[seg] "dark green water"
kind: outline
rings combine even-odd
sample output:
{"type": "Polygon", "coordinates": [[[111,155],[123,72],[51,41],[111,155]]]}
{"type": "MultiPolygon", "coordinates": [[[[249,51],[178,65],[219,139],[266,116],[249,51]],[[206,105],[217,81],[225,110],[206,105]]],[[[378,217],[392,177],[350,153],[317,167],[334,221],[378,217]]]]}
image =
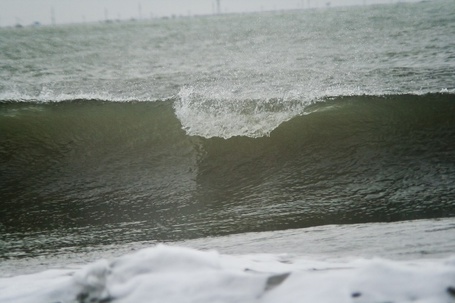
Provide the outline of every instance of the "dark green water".
{"type": "MultiPolygon", "coordinates": [[[[269,231],[329,224],[380,222],[455,216],[455,104],[453,94],[434,94],[421,96],[343,97],[312,105],[310,114],[296,117],[284,123],[265,137],[201,138],[186,135],[173,111],[172,101],[115,103],[83,100],[53,104],[7,103],[0,106],[1,177],[2,227],[7,239],[12,236],[19,239],[29,234],[56,233],[70,234],[69,244],[89,245],[151,240],[166,241],[265,230],[269,231]]],[[[6,246],[4,256],[10,254],[10,247],[6,246]]]]}

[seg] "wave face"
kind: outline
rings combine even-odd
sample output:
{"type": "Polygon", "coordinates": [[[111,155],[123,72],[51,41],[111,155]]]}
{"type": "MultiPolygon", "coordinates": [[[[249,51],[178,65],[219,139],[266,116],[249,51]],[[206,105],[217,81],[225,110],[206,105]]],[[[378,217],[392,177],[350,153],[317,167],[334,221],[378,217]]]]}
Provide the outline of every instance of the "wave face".
{"type": "MultiPolygon", "coordinates": [[[[77,230],[79,244],[86,245],[102,242],[155,239],[164,241],[252,231],[294,228],[326,224],[372,222],[455,216],[455,100],[453,94],[428,94],[424,95],[354,96],[329,98],[305,107],[304,111],[273,128],[276,124],[268,125],[263,136],[226,136],[223,132],[204,137],[185,132],[174,110],[183,101],[179,98],[160,102],[101,102],[97,100],[78,100],[56,103],[5,102],[0,104],[0,192],[2,229],[7,236],[19,239],[28,233],[52,232],[61,235],[62,230],[77,230]]],[[[201,128],[209,132],[214,123],[216,132],[223,128],[221,123],[217,120],[200,120],[201,128]]],[[[262,110],[270,114],[283,113],[270,107],[262,110]]],[[[247,107],[240,123],[246,123],[247,107]]],[[[232,119],[225,128],[235,124],[232,119]]],[[[254,115],[249,122],[257,123],[254,115]]]]}

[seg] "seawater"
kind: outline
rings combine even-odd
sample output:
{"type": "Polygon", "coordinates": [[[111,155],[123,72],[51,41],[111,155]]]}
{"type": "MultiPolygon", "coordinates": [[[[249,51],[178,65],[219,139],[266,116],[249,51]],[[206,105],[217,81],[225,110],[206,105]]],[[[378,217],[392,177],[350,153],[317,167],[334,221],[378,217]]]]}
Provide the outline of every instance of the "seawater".
{"type": "Polygon", "coordinates": [[[94,246],[124,245],[141,242],[166,242],[244,233],[297,229],[332,224],[367,224],[418,219],[450,218],[455,215],[455,9],[453,1],[435,1],[422,3],[204,17],[111,24],[88,24],[51,27],[0,30],[0,259],[7,260],[45,256],[63,252],[83,252],[94,246]]]}

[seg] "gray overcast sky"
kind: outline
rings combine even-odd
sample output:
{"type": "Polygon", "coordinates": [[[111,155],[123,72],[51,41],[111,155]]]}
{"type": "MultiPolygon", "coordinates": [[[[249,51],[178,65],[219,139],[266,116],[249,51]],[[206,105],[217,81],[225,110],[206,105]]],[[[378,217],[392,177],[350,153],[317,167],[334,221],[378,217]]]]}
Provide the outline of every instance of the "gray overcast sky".
{"type": "MultiPolygon", "coordinates": [[[[164,16],[179,15],[211,14],[216,11],[216,0],[0,0],[0,26],[10,26],[19,23],[23,25],[28,25],[36,21],[42,24],[52,24],[52,13],[57,24],[70,23],[90,22],[104,20],[106,16],[110,19],[150,18],[164,16]]],[[[222,12],[234,12],[288,9],[315,7],[325,7],[327,2],[331,2],[331,6],[350,5],[358,5],[374,3],[388,3],[395,2],[399,0],[220,0],[222,12]]]]}

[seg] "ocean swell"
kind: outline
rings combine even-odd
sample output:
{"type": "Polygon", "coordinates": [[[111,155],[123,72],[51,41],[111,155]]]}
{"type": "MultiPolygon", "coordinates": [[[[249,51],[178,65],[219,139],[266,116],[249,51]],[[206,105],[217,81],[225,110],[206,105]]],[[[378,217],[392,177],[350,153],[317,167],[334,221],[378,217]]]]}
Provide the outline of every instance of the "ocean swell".
{"type": "Polygon", "coordinates": [[[455,115],[454,95],[445,94],[372,96],[351,96],[328,98],[310,105],[304,99],[302,105],[278,106],[279,100],[264,102],[256,106],[252,100],[234,101],[238,106],[221,104],[222,97],[214,101],[220,109],[218,114],[211,100],[201,101],[191,94],[190,101],[196,103],[197,110],[190,109],[191,115],[200,112],[205,119],[197,120],[200,130],[228,130],[239,114],[245,123],[251,114],[251,124],[262,123],[268,127],[265,135],[256,132],[233,136],[200,136],[190,133],[179,116],[184,114],[180,99],[157,102],[104,102],[85,100],[45,104],[8,102],[0,104],[0,199],[2,208],[1,219],[5,231],[26,231],[102,225],[126,222],[144,222],[155,240],[180,239],[261,230],[273,230],[339,223],[352,223],[455,216],[455,115]],[[260,120],[261,115],[276,116],[286,122],[260,120]],[[222,120],[226,111],[230,119],[222,120]]]}

